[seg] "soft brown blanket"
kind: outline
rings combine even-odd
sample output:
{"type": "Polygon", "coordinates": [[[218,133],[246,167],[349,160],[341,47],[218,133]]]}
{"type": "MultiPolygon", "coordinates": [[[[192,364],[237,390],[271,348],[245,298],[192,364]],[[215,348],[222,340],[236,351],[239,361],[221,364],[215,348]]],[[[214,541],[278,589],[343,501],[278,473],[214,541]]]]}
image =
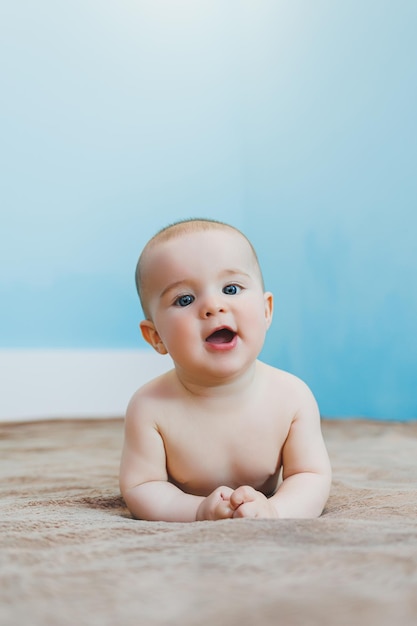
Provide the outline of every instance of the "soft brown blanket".
{"type": "Polygon", "coordinates": [[[417,423],[388,423],[357,421],[324,421],[323,428],[334,470],[333,490],[323,517],[316,520],[288,520],[276,521],[232,520],[183,524],[145,522],[132,519],[120,498],[117,478],[123,426],[122,420],[63,421],[0,425],[1,500],[0,513],[0,625],[61,626],[247,625],[416,626],[417,618],[417,423]]]}

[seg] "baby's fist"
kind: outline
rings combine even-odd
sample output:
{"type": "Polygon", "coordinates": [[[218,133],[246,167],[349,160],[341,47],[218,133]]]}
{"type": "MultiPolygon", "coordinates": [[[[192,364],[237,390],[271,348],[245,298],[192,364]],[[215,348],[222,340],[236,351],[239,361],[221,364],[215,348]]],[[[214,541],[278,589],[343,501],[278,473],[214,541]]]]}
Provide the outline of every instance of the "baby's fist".
{"type": "Polygon", "coordinates": [[[233,491],[230,487],[222,486],[217,488],[202,501],[198,508],[196,517],[196,521],[226,519],[232,517],[234,512],[230,505],[230,497],[233,491]]]}
{"type": "Polygon", "coordinates": [[[276,509],[264,494],[249,486],[242,486],[233,491],[233,492],[230,496],[230,505],[233,510],[233,518],[277,518],[278,516],[276,509]]]}

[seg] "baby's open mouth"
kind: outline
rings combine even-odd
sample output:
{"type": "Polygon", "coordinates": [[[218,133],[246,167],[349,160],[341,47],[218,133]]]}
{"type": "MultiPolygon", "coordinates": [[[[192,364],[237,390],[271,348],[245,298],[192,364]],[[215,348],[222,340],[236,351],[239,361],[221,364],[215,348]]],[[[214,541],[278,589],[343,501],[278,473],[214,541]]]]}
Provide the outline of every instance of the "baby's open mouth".
{"type": "Polygon", "coordinates": [[[235,332],[227,328],[221,328],[210,335],[206,338],[206,342],[214,344],[219,344],[230,343],[234,338],[236,334],[235,332]]]}

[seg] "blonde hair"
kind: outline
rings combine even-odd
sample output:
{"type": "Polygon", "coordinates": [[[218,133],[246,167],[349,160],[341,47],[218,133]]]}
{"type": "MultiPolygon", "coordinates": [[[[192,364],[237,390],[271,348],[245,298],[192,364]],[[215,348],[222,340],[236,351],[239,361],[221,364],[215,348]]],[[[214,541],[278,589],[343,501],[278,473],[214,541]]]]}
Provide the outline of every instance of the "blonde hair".
{"type": "Polygon", "coordinates": [[[158,231],[146,244],[137,262],[135,274],[135,282],[141,305],[146,318],[150,318],[143,287],[144,281],[144,259],[152,248],[157,244],[171,240],[184,234],[204,231],[229,229],[241,235],[248,243],[253,253],[256,264],[258,268],[263,288],[264,288],[263,278],[257,254],[250,240],[239,229],[224,222],[217,220],[205,218],[188,218],[172,223],[158,231]]]}

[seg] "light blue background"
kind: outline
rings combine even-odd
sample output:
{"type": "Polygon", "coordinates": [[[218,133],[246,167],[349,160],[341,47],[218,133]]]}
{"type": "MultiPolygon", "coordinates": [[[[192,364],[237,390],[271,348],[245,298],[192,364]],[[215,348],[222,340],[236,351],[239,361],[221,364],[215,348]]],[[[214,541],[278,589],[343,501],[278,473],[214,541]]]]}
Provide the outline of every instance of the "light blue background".
{"type": "Polygon", "coordinates": [[[275,293],[275,317],[262,358],[302,377],[312,387],[324,415],[417,419],[417,186],[416,166],[417,4],[414,0],[322,1],[74,0],[17,1],[0,3],[1,121],[0,348],[145,348],[137,327],[141,314],[133,283],[135,261],[146,240],[167,222],[190,216],[206,216],[226,220],[243,229],[259,251],[268,288],[275,293]]]}

